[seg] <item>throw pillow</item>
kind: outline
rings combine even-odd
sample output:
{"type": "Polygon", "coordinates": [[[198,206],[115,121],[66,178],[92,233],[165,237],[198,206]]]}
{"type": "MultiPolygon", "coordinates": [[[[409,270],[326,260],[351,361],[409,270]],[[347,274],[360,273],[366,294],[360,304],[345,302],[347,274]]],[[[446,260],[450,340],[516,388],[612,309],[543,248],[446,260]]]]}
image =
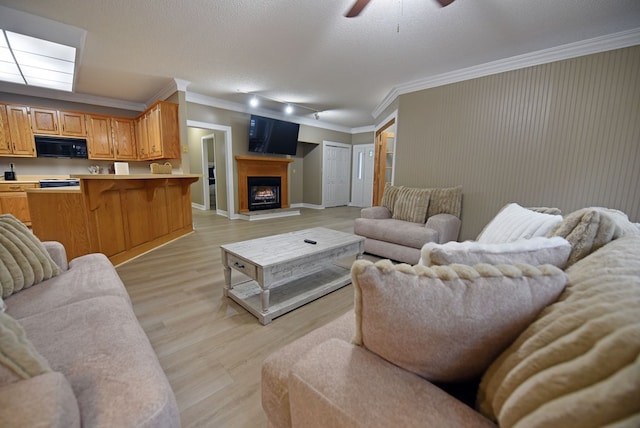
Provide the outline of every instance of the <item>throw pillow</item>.
{"type": "Polygon", "coordinates": [[[51,370],[46,360],[37,351],[33,345],[26,336],[25,332],[21,325],[14,319],[6,313],[0,312],[0,385],[15,382],[22,379],[27,379],[51,370]]]}
{"type": "Polygon", "coordinates": [[[537,212],[554,215],[561,215],[562,213],[560,209],[555,207],[527,207],[527,209],[537,212]]]}
{"type": "Polygon", "coordinates": [[[394,219],[423,224],[426,222],[427,211],[429,204],[429,190],[424,189],[403,187],[397,194],[395,201],[392,218],[394,219]]]}
{"type": "Polygon", "coordinates": [[[396,198],[398,193],[404,186],[394,186],[387,183],[384,190],[383,195],[381,202],[381,205],[387,208],[391,212],[393,213],[396,198]]]}
{"type": "Polygon", "coordinates": [[[426,189],[430,191],[430,202],[427,217],[431,217],[437,214],[445,213],[453,215],[459,218],[461,217],[462,191],[462,186],[457,186],[455,187],[426,189]]]}
{"type": "Polygon", "coordinates": [[[590,207],[575,211],[566,216],[562,222],[549,232],[548,236],[560,236],[568,240],[573,248],[567,263],[570,266],[604,245],[626,234],[635,234],[639,232],[634,224],[629,221],[627,216],[622,211],[598,207],[590,207]]]}
{"type": "Polygon", "coordinates": [[[521,263],[534,265],[551,264],[561,268],[565,266],[571,250],[571,246],[568,241],[560,237],[549,238],[541,237],[537,237],[499,244],[485,244],[474,241],[457,242],[451,241],[443,244],[433,243],[427,243],[422,247],[420,263],[427,266],[438,265],[447,265],[455,263],[469,265],[475,265],[480,263],[497,264],[517,264],[521,263]]]}
{"type": "Polygon", "coordinates": [[[59,274],[60,270],[36,236],[22,223],[10,214],[0,215],[0,296],[7,297],[16,292],[59,274]]]}
{"type": "Polygon", "coordinates": [[[535,267],[528,265],[506,265],[494,266],[486,264],[472,266],[458,265],[427,267],[423,266],[395,265],[385,259],[375,264],[359,259],[352,267],[352,279],[355,290],[356,331],[354,341],[389,361],[428,380],[450,382],[472,379],[482,374],[489,365],[533,319],[541,309],[556,299],[564,288],[566,277],[561,270],[550,265],[535,267]]]}
{"type": "Polygon", "coordinates": [[[544,236],[554,227],[562,222],[562,216],[558,215],[553,215],[536,212],[525,208],[515,203],[510,203],[505,206],[484,229],[476,240],[481,243],[502,243],[516,241],[522,239],[527,239],[538,236],[544,236]]]}
{"type": "Polygon", "coordinates": [[[484,375],[479,389],[477,405],[482,412],[502,427],[521,426],[637,426],[640,416],[640,321],[640,236],[628,235],[610,243],[566,269],[568,284],[558,301],[544,309],[537,318],[491,366],[484,375]]]}

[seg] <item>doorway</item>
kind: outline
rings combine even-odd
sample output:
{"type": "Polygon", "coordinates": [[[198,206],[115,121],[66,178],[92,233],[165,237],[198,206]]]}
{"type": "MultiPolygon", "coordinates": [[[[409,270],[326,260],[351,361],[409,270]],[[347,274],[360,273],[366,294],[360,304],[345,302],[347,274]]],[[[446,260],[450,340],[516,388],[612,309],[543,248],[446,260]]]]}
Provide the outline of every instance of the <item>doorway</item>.
{"type": "MultiPolygon", "coordinates": [[[[235,211],[234,184],[232,140],[232,130],[230,126],[220,125],[200,121],[187,120],[187,126],[211,130],[216,136],[214,140],[216,158],[220,160],[216,164],[216,212],[231,219],[237,218],[235,211]],[[224,162],[220,161],[224,158],[224,162]]],[[[205,144],[201,144],[202,159],[208,159],[208,155],[205,156],[204,150],[205,144]]],[[[210,200],[210,195],[204,197],[210,200]]],[[[208,171],[208,167],[203,171],[208,171]]],[[[202,186],[206,188],[209,186],[202,186]]]]}
{"type": "Polygon", "coordinates": [[[369,207],[372,205],[373,185],[374,156],[375,150],[374,144],[353,145],[352,176],[352,190],[351,205],[359,207],[369,207]]]}
{"type": "Polygon", "coordinates": [[[395,115],[385,122],[375,133],[375,154],[373,184],[373,206],[380,206],[385,186],[394,183],[394,174],[396,141],[396,120],[395,115]]]}
{"type": "Polygon", "coordinates": [[[216,200],[218,192],[216,190],[216,154],[215,147],[216,135],[212,133],[201,138],[202,150],[202,166],[204,187],[203,190],[203,197],[205,209],[210,210],[216,210],[218,205],[216,200]]]}

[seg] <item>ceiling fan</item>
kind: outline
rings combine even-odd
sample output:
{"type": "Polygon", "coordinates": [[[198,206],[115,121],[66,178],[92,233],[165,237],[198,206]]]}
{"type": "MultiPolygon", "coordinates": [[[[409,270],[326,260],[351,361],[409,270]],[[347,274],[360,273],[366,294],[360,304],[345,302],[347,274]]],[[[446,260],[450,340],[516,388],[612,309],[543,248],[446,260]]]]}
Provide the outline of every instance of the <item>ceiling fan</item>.
{"type": "MultiPolygon", "coordinates": [[[[371,0],[356,0],[351,9],[344,15],[349,18],[357,17],[367,5],[371,0]]],[[[440,4],[441,8],[447,6],[456,0],[435,0],[440,4]]]]}

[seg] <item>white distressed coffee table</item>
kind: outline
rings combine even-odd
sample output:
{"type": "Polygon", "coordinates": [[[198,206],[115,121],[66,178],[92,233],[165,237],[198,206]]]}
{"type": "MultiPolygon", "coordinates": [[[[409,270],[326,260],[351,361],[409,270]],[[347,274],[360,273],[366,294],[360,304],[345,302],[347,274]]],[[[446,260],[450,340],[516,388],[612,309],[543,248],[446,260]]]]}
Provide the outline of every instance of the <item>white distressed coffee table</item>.
{"type": "Polygon", "coordinates": [[[238,303],[255,316],[265,326],[275,318],[346,285],[351,282],[350,269],[336,264],[338,260],[351,256],[361,258],[364,251],[364,237],[325,228],[319,227],[229,244],[221,245],[225,282],[224,294],[238,303]],[[231,285],[231,269],[237,270],[252,279],[237,284],[231,285]],[[312,240],[315,244],[304,241],[312,240]]]}

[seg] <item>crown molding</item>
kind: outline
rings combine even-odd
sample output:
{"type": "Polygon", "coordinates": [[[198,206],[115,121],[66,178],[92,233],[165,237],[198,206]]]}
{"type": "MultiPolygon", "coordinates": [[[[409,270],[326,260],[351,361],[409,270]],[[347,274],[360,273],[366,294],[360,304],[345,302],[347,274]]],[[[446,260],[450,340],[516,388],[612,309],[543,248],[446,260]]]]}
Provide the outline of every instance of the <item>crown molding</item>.
{"type": "Polygon", "coordinates": [[[376,119],[399,96],[405,94],[472,79],[500,73],[587,55],[633,46],[640,44],[640,28],[634,29],[594,38],[516,56],[433,76],[399,85],[391,90],[372,114],[376,119]]]}

